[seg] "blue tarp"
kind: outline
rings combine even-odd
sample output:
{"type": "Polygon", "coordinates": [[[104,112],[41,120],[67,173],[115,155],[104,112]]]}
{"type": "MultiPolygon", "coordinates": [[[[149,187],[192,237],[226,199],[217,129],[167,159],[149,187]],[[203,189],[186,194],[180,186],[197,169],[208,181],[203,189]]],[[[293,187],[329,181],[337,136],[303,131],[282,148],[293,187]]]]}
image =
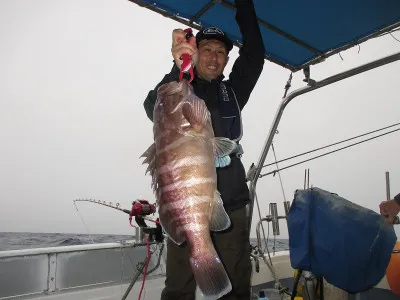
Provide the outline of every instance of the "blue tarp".
{"type": "MultiPolygon", "coordinates": [[[[295,1],[253,0],[256,10],[266,50],[265,54],[267,59],[294,71],[298,70],[309,64],[314,63],[339,51],[358,44],[373,36],[392,30],[400,26],[400,0],[377,0],[295,1]]],[[[235,20],[235,9],[233,0],[210,1],[211,0],[128,0],[198,29],[210,26],[217,26],[227,33],[230,38],[239,44],[241,43],[241,34],[235,20]]]]}
{"type": "Polygon", "coordinates": [[[393,225],[387,223],[384,217],[373,211],[358,205],[339,196],[318,188],[314,188],[306,190],[297,190],[288,217],[289,243],[291,264],[293,268],[311,271],[314,275],[323,276],[330,283],[350,293],[362,292],[376,285],[383,277],[390,260],[392,251],[397,240],[393,225]]]}

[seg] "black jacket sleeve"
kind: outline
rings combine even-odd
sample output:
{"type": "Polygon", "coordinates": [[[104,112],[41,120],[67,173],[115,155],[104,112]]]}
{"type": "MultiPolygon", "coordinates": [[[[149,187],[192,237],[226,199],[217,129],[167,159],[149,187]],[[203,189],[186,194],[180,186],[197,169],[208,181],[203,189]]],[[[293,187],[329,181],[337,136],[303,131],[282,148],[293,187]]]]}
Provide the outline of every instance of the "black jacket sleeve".
{"type": "Polygon", "coordinates": [[[398,204],[400,205],[400,193],[394,197],[394,199],[397,203],[398,204]]]}
{"type": "Polygon", "coordinates": [[[249,98],[252,91],[256,84],[263,69],[265,50],[255,11],[254,5],[252,0],[235,0],[235,4],[237,8],[236,15],[236,19],[242,35],[243,44],[239,51],[239,56],[236,60],[230,73],[228,82],[235,92],[240,107],[242,110],[249,98]]]}
{"type": "Polygon", "coordinates": [[[153,90],[149,91],[149,92],[144,102],[144,107],[147,115],[150,120],[153,121],[153,112],[155,104],[157,97],[157,91],[160,86],[166,83],[179,80],[180,69],[177,67],[175,63],[174,63],[170,73],[166,74],[162,80],[156,86],[153,90]]]}

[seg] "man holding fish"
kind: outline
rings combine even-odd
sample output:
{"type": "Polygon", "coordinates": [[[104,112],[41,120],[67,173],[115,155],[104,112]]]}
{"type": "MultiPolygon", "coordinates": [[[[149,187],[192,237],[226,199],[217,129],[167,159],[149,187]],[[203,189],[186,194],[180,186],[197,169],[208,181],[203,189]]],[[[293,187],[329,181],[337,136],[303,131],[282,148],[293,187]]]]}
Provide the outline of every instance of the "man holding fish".
{"type": "Polygon", "coordinates": [[[244,166],[241,161],[242,149],[239,143],[242,133],[241,111],[247,102],[263,68],[265,51],[252,0],[235,0],[237,22],[243,37],[243,43],[228,79],[224,80],[223,71],[229,59],[228,53],[234,45],[219,28],[213,27],[200,30],[195,37],[191,37],[183,30],[177,29],[172,32],[172,53],[174,64],[171,70],[154,89],[149,92],[144,104],[147,115],[153,121],[154,142],[143,155],[153,178],[152,183],[159,207],[160,221],[168,236],[166,281],[161,300],[195,299],[196,283],[206,299],[250,299],[251,266],[248,221],[246,206],[250,202],[244,166]],[[182,67],[184,54],[190,54],[195,76],[187,80],[187,73],[180,81],[181,68],[187,70],[186,65],[182,67]]]}

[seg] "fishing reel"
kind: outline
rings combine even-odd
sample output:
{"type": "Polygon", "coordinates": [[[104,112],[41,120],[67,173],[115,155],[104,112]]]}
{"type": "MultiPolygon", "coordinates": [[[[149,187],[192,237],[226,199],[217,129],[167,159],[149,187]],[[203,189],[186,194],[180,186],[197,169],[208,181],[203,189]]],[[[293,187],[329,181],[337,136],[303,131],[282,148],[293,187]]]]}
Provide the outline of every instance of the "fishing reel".
{"type": "Polygon", "coordinates": [[[132,220],[134,216],[135,222],[140,227],[136,227],[136,242],[143,242],[144,234],[148,235],[148,241],[156,241],[160,243],[164,241],[164,236],[162,232],[162,228],[159,222],[159,218],[155,220],[145,217],[156,212],[156,205],[149,203],[147,200],[140,199],[132,201],[132,208],[129,214],[129,220],[132,227],[132,220]],[[154,222],[156,225],[156,227],[150,227],[146,224],[145,220],[154,222]]]}
{"type": "Polygon", "coordinates": [[[147,200],[134,200],[132,203],[132,207],[130,212],[129,213],[129,219],[131,223],[133,217],[135,217],[135,220],[137,224],[141,227],[147,227],[143,217],[148,215],[153,214],[156,212],[156,208],[154,204],[150,204],[147,200]]]}

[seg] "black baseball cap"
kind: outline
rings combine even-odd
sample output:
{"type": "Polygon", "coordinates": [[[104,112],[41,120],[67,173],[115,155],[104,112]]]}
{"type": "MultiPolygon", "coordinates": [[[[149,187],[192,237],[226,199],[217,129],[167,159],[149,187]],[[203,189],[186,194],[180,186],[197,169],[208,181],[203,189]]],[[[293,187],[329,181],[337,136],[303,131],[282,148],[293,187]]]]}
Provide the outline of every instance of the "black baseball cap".
{"type": "Polygon", "coordinates": [[[204,40],[218,40],[224,43],[226,47],[228,52],[233,49],[233,44],[232,42],[226,35],[223,31],[216,27],[209,27],[199,31],[196,35],[196,43],[198,48],[200,42],[204,40]]]}

